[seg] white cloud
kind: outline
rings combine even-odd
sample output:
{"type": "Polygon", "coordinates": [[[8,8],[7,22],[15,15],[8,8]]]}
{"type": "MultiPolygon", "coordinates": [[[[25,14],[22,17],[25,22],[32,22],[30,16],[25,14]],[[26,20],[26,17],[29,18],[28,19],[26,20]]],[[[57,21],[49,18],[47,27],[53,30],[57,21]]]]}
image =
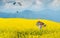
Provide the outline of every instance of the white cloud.
{"type": "Polygon", "coordinates": [[[54,0],[49,6],[49,8],[55,10],[59,10],[60,8],[60,0],[54,0]]]}
{"type": "Polygon", "coordinates": [[[13,0],[11,1],[19,2],[23,5],[21,6],[17,5],[19,4],[13,5],[13,3],[7,3],[12,0],[4,0],[5,6],[4,4],[2,11],[3,9],[6,13],[8,9],[8,13],[9,11],[11,12],[15,11],[14,12],[18,10],[20,11],[28,9],[28,8],[33,11],[39,11],[43,9],[43,3],[39,0],[13,0]],[[33,4],[34,3],[36,4],[33,4]]]}
{"type": "Polygon", "coordinates": [[[8,0],[5,1],[5,0],[4,1],[3,3],[5,3],[5,5],[3,6],[3,9],[0,9],[0,10],[3,10],[3,11],[7,12],[7,9],[8,11],[12,12],[13,10],[14,12],[18,10],[21,11],[24,10],[31,6],[33,1],[32,0],[28,0],[28,1],[27,0],[25,1],[25,0],[15,0],[16,2],[20,2],[22,4],[22,6],[19,5],[17,4],[16,5],[13,5],[13,3],[8,3],[9,1],[8,0]],[[8,2],[7,2],[8,1],[8,2]]]}
{"type": "Polygon", "coordinates": [[[37,11],[43,10],[43,6],[44,7],[42,2],[39,0],[35,0],[35,2],[34,0],[35,4],[33,4],[30,10],[37,11]]]}

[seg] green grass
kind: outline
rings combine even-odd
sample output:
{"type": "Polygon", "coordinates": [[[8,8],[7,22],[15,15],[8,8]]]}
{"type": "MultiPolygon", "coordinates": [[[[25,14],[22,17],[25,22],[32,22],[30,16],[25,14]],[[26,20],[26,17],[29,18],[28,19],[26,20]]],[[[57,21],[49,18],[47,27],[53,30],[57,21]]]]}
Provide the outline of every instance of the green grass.
{"type": "Polygon", "coordinates": [[[11,30],[0,30],[0,38],[44,38],[41,36],[44,36],[46,38],[51,38],[49,37],[54,38],[59,38],[60,36],[60,29],[56,30],[42,30],[44,29],[38,30],[29,29],[24,31],[11,30]]]}

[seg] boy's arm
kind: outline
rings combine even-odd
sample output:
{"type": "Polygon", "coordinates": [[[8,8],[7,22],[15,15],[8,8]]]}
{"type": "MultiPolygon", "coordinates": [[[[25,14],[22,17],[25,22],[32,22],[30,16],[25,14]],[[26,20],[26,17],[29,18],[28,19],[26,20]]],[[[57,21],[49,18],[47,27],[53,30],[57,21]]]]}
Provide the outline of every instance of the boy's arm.
{"type": "Polygon", "coordinates": [[[44,24],[44,27],[46,27],[46,24],[44,24]]]}

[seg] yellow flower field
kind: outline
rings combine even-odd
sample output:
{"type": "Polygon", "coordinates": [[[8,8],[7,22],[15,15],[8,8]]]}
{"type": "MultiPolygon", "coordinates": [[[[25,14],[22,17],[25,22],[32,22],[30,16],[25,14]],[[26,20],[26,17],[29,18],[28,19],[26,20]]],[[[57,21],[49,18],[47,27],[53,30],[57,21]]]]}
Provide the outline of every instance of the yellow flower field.
{"type": "Polygon", "coordinates": [[[40,21],[44,22],[46,25],[46,27],[44,27],[41,29],[40,30],[36,24],[38,20],[39,19],[29,19],[15,18],[0,18],[0,38],[60,38],[60,22],[56,22],[48,20],[41,19],[40,21]]]}

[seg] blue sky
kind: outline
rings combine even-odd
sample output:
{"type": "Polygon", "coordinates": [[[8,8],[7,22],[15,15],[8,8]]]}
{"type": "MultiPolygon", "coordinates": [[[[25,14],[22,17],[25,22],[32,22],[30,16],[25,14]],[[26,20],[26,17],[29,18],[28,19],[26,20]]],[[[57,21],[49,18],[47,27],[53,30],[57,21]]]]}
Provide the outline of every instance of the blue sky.
{"type": "Polygon", "coordinates": [[[44,19],[51,20],[55,21],[60,22],[60,16],[59,18],[60,14],[60,1],[58,0],[25,0],[27,1],[21,0],[7,0],[9,1],[4,0],[6,1],[2,0],[0,2],[0,17],[3,18],[12,18],[10,17],[15,18],[36,18],[34,19],[38,18],[36,19],[40,18],[44,19]],[[14,4],[13,6],[13,3],[18,1],[22,3],[22,6],[19,6],[18,2],[15,6],[14,4]],[[11,1],[15,1],[13,2],[9,3],[7,3],[11,1]],[[18,10],[18,14],[17,12],[18,10]],[[21,2],[22,1],[24,2],[21,2]]]}

